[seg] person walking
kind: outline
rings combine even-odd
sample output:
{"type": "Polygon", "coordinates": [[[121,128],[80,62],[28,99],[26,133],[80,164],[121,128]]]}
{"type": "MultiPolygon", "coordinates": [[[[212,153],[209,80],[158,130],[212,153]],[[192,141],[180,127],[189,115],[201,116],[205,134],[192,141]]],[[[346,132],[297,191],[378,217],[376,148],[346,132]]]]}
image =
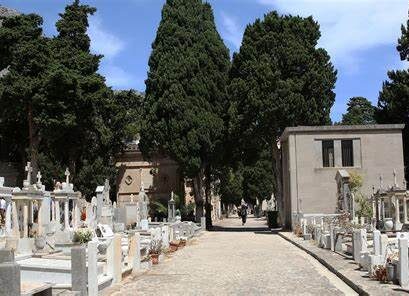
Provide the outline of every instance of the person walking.
{"type": "Polygon", "coordinates": [[[240,215],[242,220],[242,224],[243,226],[246,222],[247,216],[248,205],[243,201],[241,205],[240,211],[240,215]]]}

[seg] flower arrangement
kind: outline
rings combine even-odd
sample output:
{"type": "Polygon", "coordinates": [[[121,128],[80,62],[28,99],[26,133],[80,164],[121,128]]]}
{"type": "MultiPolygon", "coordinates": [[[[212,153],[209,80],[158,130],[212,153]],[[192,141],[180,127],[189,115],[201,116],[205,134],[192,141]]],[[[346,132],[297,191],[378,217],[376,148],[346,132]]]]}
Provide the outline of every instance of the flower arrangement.
{"type": "Polygon", "coordinates": [[[150,244],[149,253],[149,254],[158,255],[161,253],[162,249],[162,244],[161,240],[157,240],[153,239],[150,244]]]}
{"type": "Polygon", "coordinates": [[[84,244],[92,240],[93,234],[92,230],[88,228],[78,228],[74,233],[73,238],[73,242],[77,243],[84,244]]]}

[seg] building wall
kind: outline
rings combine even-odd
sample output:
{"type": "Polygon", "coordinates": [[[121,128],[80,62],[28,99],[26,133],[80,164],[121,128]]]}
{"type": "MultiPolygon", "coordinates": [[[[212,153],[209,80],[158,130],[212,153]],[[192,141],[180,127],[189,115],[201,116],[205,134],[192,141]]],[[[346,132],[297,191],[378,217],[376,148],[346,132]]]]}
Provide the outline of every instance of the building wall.
{"type": "Polygon", "coordinates": [[[117,179],[117,202],[119,206],[130,201],[131,194],[133,194],[136,201],[143,181],[145,191],[149,197],[158,200],[165,201],[169,199],[172,191],[176,192],[180,190],[181,188],[180,176],[178,172],[178,167],[176,163],[168,158],[160,157],[154,159],[150,162],[144,160],[140,151],[136,149],[129,149],[117,157],[117,161],[116,165],[119,171],[117,179]]]}
{"type": "Polygon", "coordinates": [[[291,207],[291,212],[314,213],[335,213],[337,204],[337,187],[335,176],[338,170],[343,168],[350,172],[356,172],[363,176],[363,183],[362,192],[368,196],[372,193],[372,186],[379,187],[379,176],[383,175],[383,183],[385,187],[394,184],[393,171],[396,169],[398,185],[402,186],[404,175],[402,136],[401,130],[396,129],[387,131],[383,130],[347,131],[296,133],[289,134],[287,139],[283,143],[283,187],[284,203],[292,205],[285,208],[287,225],[292,214],[287,212],[291,207]],[[352,139],[354,148],[354,167],[342,168],[340,142],[335,140],[352,139]],[[334,139],[335,167],[323,167],[322,161],[321,139],[334,139]]]}

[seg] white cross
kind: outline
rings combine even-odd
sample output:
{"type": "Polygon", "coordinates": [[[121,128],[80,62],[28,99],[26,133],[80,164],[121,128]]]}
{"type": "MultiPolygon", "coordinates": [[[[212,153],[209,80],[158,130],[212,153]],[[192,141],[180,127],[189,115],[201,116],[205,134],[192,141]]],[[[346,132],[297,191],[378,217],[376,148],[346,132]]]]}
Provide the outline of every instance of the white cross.
{"type": "Polygon", "coordinates": [[[31,174],[33,170],[31,166],[31,162],[27,162],[27,166],[26,164],[25,170],[27,173],[27,180],[26,178],[27,183],[31,185],[31,174]]]}
{"type": "Polygon", "coordinates": [[[69,182],[69,179],[70,173],[68,168],[67,167],[65,173],[66,179],[66,183],[68,186],[69,182]]]}
{"type": "Polygon", "coordinates": [[[40,171],[38,171],[37,176],[37,184],[41,184],[41,180],[42,176],[40,171]]]}

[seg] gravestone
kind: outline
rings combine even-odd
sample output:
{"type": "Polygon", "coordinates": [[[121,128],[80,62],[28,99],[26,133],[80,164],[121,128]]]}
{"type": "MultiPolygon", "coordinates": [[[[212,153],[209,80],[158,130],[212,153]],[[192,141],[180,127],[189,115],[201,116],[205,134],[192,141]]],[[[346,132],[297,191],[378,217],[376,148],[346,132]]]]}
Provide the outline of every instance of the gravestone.
{"type": "Polygon", "coordinates": [[[85,247],[81,246],[75,246],[71,248],[71,279],[72,291],[76,292],[80,292],[80,296],[87,296],[87,276],[86,255],[86,251],[85,247]]]}
{"type": "Polygon", "coordinates": [[[88,244],[88,275],[87,273],[88,279],[88,296],[97,296],[98,294],[98,265],[97,267],[98,252],[97,245],[98,247],[98,242],[94,241],[90,241],[88,244]]]}

